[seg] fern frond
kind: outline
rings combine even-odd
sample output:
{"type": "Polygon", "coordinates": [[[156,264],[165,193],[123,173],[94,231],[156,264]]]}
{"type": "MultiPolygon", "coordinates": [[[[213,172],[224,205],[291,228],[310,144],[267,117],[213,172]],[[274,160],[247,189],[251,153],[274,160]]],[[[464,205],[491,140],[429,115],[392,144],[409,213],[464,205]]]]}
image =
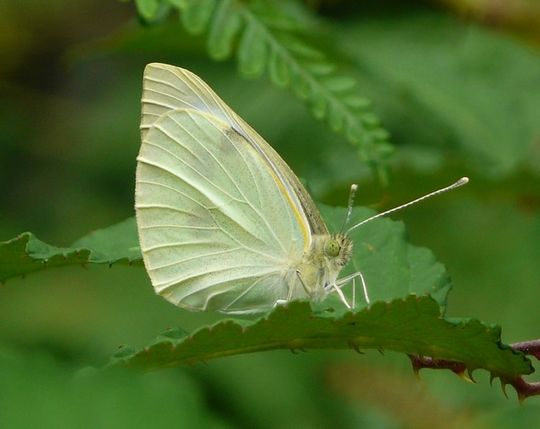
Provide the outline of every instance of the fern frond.
{"type": "MultiPolygon", "coordinates": [[[[146,0],[151,3],[160,1],[179,11],[182,24],[188,32],[194,35],[207,34],[207,49],[212,59],[221,60],[236,55],[239,69],[244,75],[258,77],[266,71],[273,83],[282,88],[288,88],[298,97],[306,102],[316,119],[325,120],[333,131],[342,134],[357,147],[362,158],[378,166],[391,150],[388,140],[389,134],[382,128],[367,99],[355,94],[356,80],[336,72],[337,67],[328,60],[324,53],[302,40],[298,35],[307,32],[306,26],[274,4],[265,1],[215,0],[146,0]]],[[[147,17],[150,6],[143,11],[139,6],[144,0],[138,0],[140,14],[147,17]]]]}

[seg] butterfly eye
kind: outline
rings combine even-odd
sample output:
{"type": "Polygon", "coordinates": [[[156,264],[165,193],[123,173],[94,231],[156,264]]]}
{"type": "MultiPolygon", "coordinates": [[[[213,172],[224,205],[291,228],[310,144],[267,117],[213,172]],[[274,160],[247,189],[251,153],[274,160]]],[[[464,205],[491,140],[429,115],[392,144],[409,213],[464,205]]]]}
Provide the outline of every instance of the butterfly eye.
{"type": "Polygon", "coordinates": [[[327,241],[324,248],[324,253],[328,256],[335,257],[339,255],[341,249],[339,244],[337,240],[332,239],[332,240],[327,241]]]}

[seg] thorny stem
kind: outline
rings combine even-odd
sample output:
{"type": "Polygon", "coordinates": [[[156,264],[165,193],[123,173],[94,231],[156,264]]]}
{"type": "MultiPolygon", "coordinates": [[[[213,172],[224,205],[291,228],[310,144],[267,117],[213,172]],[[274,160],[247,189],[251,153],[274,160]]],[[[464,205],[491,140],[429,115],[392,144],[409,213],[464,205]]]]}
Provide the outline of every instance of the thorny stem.
{"type": "MultiPolygon", "coordinates": [[[[471,373],[464,363],[439,359],[435,359],[425,356],[409,355],[413,369],[417,374],[421,368],[440,369],[449,369],[461,377],[469,381],[474,382],[471,373]]],[[[505,386],[508,384],[512,385],[517,392],[520,402],[530,396],[540,395],[540,382],[527,382],[521,377],[517,377],[513,379],[501,379],[501,383],[505,394],[505,386]]],[[[540,360],[540,339],[516,343],[510,345],[513,349],[540,360]]],[[[495,377],[492,374],[492,379],[495,377]]]]}
{"type": "Polygon", "coordinates": [[[510,345],[513,349],[520,351],[527,355],[534,356],[538,360],[540,360],[540,339],[535,340],[527,341],[522,342],[514,343],[510,345]]]}

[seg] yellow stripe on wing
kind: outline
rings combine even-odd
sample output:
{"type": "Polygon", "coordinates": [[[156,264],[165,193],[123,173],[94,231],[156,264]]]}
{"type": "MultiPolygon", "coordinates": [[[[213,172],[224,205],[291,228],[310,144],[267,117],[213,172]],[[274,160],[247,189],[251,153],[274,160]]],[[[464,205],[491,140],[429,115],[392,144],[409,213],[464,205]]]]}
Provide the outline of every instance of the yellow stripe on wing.
{"type": "Polygon", "coordinates": [[[266,165],[274,181],[278,186],[280,190],[286,197],[288,203],[301,228],[302,233],[304,240],[304,250],[308,250],[311,244],[311,232],[309,226],[305,221],[305,219],[299,211],[297,207],[283,183],[280,179],[275,173],[273,169],[265,161],[264,165],[266,165]]]}

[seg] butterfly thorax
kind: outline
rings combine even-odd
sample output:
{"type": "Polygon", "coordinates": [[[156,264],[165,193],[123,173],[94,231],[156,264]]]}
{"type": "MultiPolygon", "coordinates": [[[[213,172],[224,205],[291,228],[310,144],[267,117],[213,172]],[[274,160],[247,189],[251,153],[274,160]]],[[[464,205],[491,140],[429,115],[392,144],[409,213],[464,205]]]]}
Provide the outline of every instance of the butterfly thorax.
{"type": "Polygon", "coordinates": [[[329,287],[334,284],[340,272],[350,259],[352,254],[352,242],[346,235],[340,234],[334,235],[314,235],[311,247],[304,253],[302,261],[297,267],[298,276],[302,284],[310,298],[316,300],[323,300],[329,291],[329,287]]]}

